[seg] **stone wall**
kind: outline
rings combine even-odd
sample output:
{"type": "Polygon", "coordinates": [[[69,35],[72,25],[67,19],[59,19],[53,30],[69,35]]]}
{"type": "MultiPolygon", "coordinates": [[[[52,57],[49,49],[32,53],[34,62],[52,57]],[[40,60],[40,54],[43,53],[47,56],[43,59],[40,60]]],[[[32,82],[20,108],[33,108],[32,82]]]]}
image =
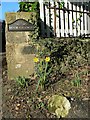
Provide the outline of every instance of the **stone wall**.
{"type": "Polygon", "coordinates": [[[31,39],[36,38],[37,38],[38,34],[37,20],[38,18],[37,13],[33,12],[34,13],[26,12],[19,12],[15,13],[14,12],[10,13],[6,13],[6,20],[5,18],[6,26],[6,55],[8,71],[8,77],[9,79],[13,79],[19,76],[24,76],[28,78],[34,71],[34,64],[33,59],[35,55],[35,49],[32,45],[31,43],[31,39]],[[8,24],[12,23],[17,20],[19,19],[23,19],[31,23],[35,26],[35,30],[33,31],[9,31],[8,28],[8,24]],[[34,36],[32,37],[29,36],[34,36]]]}

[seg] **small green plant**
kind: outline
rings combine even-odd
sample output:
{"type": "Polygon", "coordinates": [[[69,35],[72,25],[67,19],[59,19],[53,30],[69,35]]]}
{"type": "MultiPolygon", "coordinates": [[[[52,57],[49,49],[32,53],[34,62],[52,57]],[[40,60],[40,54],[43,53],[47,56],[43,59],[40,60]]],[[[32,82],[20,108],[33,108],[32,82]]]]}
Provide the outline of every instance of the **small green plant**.
{"type": "Polygon", "coordinates": [[[29,12],[34,12],[38,11],[39,7],[39,3],[37,2],[20,2],[18,3],[19,5],[20,11],[29,12]]]}
{"type": "Polygon", "coordinates": [[[77,33],[80,26],[80,22],[83,22],[81,21],[82,13],[80,13],[78,19],[77,17],[76,22],[75,24],[75,19],[72,19],[73,27],[74,30],[76,27],[77,33]]]}
{"type": "Polygon", "coordinates": [[[22,77],[20,76],[15,79],[17,83],[20,87],[24,87],[28,86],[28,82],[27,82],[25,77],[22,77]]]}
{"type": "Polygon", "coordinates": [[[36,91],[37,91],[40,84],[42,90],[43,89],[44,89],[46,83],[48,82],[47,77],[50,73],[51,71],[51,70],[48,65],[50,64],[48,64],[50,60],[50,57],[45,57],[45,59],[42,58],[40,59],[36,57],[35,56],[34,61],[36,64],[35,68],[36,66],[36,75],[39,80],[38,81],[37,88],[36,86],[36,91]]]}
{"type": "Polygon", "coordinates": [[[81,80],[80,79],[76,79],[72,81],[72,85],[79,87],[81,84],[81,80]]]}
{"type": "Polygon", "coordinates": [[[41,108],[45,107],[44,103],[42,101],[40,102],[36,105],[36,108],[42,109],[41,108]]]}
{"type": "Polygon", "coordinates": [[[75,77],[74,80],[72,80],[71,84],[78,87],[81,85],[81,80],[80,75],[77,71],[77,73],[75,73],[75,77]]]}
{"type": "Polygon", "coordinates": [[[65,3],[63,0],[61,0],[60,5],[60,9],[62,9],[65,3]]]}

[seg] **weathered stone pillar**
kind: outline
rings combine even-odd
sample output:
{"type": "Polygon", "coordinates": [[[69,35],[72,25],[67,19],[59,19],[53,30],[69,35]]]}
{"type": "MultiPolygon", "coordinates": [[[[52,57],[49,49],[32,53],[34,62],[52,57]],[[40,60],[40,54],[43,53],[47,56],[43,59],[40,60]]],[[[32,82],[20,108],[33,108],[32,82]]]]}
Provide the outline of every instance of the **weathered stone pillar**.
{"type": "Polygon", "coordinates": [[[33,35],[34,33],[36,39],[38,35],[37,32],[38,27],[37,26],[37,13],[24,12],[20,12],[14,13],[14,12],[12,13],[6,13],[6,18],[5,23],[6,21],[6,55],[8,71],[8,77],[9,79],[13,79],[19,76],[24,76],[28,78],[34,71],[34,64],[33,59],[35,55],[35,49],[33,45],[32,47],[31,41],[29,35],[33,35]],[[36,30],[36,34],[35,32],[36,30]]]}

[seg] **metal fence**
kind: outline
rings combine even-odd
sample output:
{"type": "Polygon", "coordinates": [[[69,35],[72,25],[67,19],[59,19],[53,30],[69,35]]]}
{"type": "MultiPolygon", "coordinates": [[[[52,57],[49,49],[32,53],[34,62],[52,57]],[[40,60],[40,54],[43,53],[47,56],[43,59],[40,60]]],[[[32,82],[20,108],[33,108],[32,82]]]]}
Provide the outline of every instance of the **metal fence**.
{"type": "Polygon", "coordinates": [[[43,2],[43,0],[41,0],[39,1],[40,5],[40,11],[41,27],[41,36],[45,37],[49,37],[53,36],[58,37],[77,37],[79,36],[90,37],[90,2],[86,3],[88,2],[70,2],[66,0],[63,1],[65,1],[64,3],[60,2],[43,2]]]}

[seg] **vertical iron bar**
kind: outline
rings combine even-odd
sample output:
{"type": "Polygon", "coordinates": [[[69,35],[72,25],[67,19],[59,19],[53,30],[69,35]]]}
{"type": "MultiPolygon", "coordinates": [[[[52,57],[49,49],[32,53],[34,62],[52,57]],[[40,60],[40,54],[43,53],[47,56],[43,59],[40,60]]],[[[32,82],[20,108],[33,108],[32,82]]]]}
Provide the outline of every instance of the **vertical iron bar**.
{"type": "MultiPolygon", "coordinates": [[[[60,38],[61,36],[61,21],[60,12],[60,8],[59,10],[59,24],[60,34],[60,38]]],[[[60,7],[60,2],[58,2],[58,7],[60,7]]]]}
{"type": "Polygon", "coordinates": [[[54,1],[54,35],[56,38],[56,5],[54,1]]]}

